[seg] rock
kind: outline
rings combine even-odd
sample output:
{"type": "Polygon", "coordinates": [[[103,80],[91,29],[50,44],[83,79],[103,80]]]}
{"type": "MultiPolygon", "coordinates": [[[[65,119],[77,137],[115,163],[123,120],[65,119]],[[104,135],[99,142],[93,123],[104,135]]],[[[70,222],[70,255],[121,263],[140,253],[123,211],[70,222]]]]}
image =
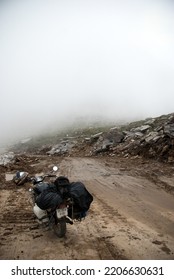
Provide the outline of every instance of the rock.
{"type": "Polygon", "coordinates": [[[116,127],[110,128],[110,130],[111,132],[115,130],[119,130],[118,129],[117,125],[116,127]]]}
{"type": "Polygon", "coordinates": [[[155,121],[154,117],[153,119],[150,119],[148,120],[143,124],[148,125],[152,125],[155,121]]]}
{"type": "Polygon", "coordinates": [[[108,141],[113,143],[113,145],[120,143],[124,138],[124,134],[121,132],[117,130],[113,130],[111,131],[105,135],[105,138],[109,140],[108,141]]]}
{"type": "Polygon", "coordinates": [[[0,156],[0,165],[6,166],[7,164],[15,161],[15,157],[13,152],[9,152],[0,156]]]}
{"type": "Polygon", "coordinates": [[[148,130],[148,129],[152,127],[149,125],[142,125],[142,126],[131,129],[131,131],[138,132],[144,132],[148,130]]]}
{"type": "Polygon", "coordinates": [[[91,138],[87,137],[83,140],[86,142],[90,142],[91,138]]]}
{"type": "Polygon", "coordinates": [[[70,143],[67,141],[62,141],[61,143],[53,146],[50,151],[47,152],[48,155],[63,155],[67,153],[72,149],[75,144],[74,143],[70,143]]]}
{"type": "Polygon", "coordinates": [[[143,137],[144,134],[140,132],[137,132],[133,135],[135,135],[135,137],[139,138],[143,137]]]}
{"type": "Polygon", "coordinates": [[[92,135],[91,136],[91,140],[98,140],[99,138],[103,133],[104,132],[99,132],[99,133],[92,135]]]}
{"type": "Polygon", "coordinates": [[[164,128],[164,133],[168,135],[170,137],[174,137],[174,123],[170,123],[172,124],[165,125],[164,128]]]}
{"type": "Polygon", "coordinates": [[[151,132],[145,137],[145,141],[148,143],[152,141],[154,141],[155,138],[155,143],[161,136],[158,135],[158,132],[151,132]]]}

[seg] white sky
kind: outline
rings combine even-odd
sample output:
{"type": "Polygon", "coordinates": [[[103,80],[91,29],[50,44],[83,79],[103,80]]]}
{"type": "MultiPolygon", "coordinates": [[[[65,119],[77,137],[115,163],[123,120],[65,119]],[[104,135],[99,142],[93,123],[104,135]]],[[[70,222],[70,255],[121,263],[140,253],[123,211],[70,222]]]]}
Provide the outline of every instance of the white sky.
{"type": "Polygon", "coordinates": [[[172,0],[67,0],[27,0],[23,1],[11,0],[0,0],[0,7],[0,129],[1,133],[0,144],[17,136],[27,136],[41,130],[54,123],[59,127],[78,118],[99,116],[105,119],[116,120],[131,120],[139,118],[151,117],[174,112],[174,4],[172,0]]]}

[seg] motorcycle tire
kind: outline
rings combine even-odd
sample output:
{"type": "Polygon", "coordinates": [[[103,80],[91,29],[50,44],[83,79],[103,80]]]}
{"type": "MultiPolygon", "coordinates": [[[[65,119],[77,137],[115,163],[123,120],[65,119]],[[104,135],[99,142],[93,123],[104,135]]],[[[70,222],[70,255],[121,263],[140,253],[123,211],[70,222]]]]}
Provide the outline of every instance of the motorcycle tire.
{"type": "Polygon", "coordinates": [[[64,237],[66,233],[66,221],[64,220],[59,221],[56,225],[55,223],[53,226],[53,229],[56,235],[60,238],[64,237]]]}

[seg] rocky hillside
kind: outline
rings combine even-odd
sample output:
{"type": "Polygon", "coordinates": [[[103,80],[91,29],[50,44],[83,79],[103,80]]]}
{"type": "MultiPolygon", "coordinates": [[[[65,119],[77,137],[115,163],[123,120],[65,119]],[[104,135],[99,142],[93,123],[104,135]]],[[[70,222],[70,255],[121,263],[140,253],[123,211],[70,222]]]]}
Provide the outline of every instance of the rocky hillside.
{"type": "Polygon", "coordinates": [[[92,152],[96,154],[106,152],[112,156],[119,154],[123,155],[124,157],[133,156],[142,156],[147,158],[151,158],[162,161],[167,162],[174,162],[174,114],[169,115],[163,116],[156,118],[145,120],[139,123],[132,123],[128,126],[122,127],[117,128],[117,127],[111,129],[105,134],[102,133],[94,144],[93,147],[92,152]]]}
{"type": "Polygon", "coordinates": [[[124,125],[113,127],[93,128],[91,127],[74,131],[74,130],[55,135],[51,137],[42,137],[35,139],[27,139],[27,141],[23,141],[22,142],[10,149],[15,153],[28,153],[67,156],[102,156],[107,155],[112,157],[116,156],[131,157],[141,156],[147,158],[151,158],[160,161],[170,163],[174,162],[174,113],[167,115],[163,115],[159,117],[142,120],[138,122],[134,122],[124,125]]]}

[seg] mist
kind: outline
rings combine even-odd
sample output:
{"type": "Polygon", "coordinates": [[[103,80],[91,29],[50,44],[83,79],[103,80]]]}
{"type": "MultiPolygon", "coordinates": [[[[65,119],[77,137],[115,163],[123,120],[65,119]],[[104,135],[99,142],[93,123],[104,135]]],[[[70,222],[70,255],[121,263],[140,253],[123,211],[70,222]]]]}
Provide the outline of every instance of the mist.
{"type": "Polygon", "coordinates": [[[10,1],[0,0],[0,74],[1,78],[0,87],[0,145],[4,145],[10,141],[37,134],[43,131],[61,128],[74,123],[78,120],[99,120],[116,122],[154,117],[164,114],[172,113],[174,109],[174,16],[174,6],[173,1],[165,0],[137,0],[87,0],[53,0],[48,1],[40,0],[10,1]]]}

